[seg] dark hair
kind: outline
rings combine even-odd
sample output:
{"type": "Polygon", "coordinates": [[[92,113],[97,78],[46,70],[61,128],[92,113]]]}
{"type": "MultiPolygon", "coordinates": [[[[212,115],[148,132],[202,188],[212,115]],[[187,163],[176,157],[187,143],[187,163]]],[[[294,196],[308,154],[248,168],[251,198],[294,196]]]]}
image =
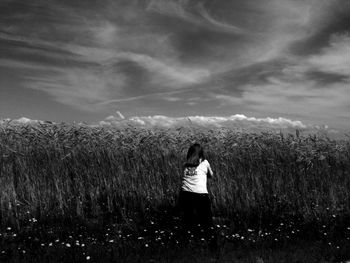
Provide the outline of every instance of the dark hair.
{"type": "Polygon", "coordinates": [[[199,165],[200,163],[200,159],[204,160],[205,159],[204,155],[204,151],[201,145],[197,143],[196,143],[192,145],[191,145],[188,150],[186,159],[186,163],[183,165],[186,167],[195,167],[199,165]]]}

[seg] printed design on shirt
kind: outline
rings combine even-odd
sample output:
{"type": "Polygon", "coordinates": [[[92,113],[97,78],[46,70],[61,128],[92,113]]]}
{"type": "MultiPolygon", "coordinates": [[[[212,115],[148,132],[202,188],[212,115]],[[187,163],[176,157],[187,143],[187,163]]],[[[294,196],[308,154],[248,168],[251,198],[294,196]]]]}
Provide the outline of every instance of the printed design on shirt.
{"type": "Polygon", "coordinates": [[[196,167],[188,167],[187,169],[186,167],[185,174],[187,176],[193,176],[197,175],[196,167]]]}

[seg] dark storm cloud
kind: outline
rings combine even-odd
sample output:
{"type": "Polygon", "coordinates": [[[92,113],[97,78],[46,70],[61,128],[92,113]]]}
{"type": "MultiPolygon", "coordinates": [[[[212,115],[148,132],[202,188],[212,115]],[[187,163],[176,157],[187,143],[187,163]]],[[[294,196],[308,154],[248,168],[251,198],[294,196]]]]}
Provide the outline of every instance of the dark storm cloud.
{"type": "Polygon", "coordinates": [[[0,69],[11,69],[14,77],[10,83],[16,83],[17,78],[21,89],[30,89],[44,93],[58,102],[90,112],[105,111],[118,106],[133,114],[139,114],[138,108],[145,112],[159,111],[163,114],[176,111],[176,106],[167,108],[167,104],[183,103],[184,107],[181,112],[194,112],[232,114],[232,110],[243,109],[247,112],[267,115],[276,113],[303,116],[308,120],[319,114],[338,115],[348,107],[346,86],[350,78],[349,21],[350,5],[346,0],[266,0],[262,1],[228,0],[211,1],[207,0],[79,0],[75,1],[61,0],[35,0],[29,1],[5,0],[0,2],[0,69]],[[332,104],[328,99],[330,95],[333,100],[332,104]],[[302,103],[308,102],[308,108],[302,103]]]}
{"type": "Polygon", "coordinates": [[[228,91],[233,90],[236,88],[241,88],[245,85],[262,85],[270,83],[269,78],[274,77],[283,77],[283,69],[288,65],[285,61],[281,60],[271,60],[257,63],[244,67],[223,73],[216,77],[223,82],[224,89],[228,91]]]}
{"type": "MultiPolygon", "coordinates": [[[[299,55],[304,55],[317,54],[323,48],[328,46],[331,39],[334,34],[342,34],[350,31],[350,4],[348,1],[338,0],[330,1],[326,4],[327,8],[322,10],[317,10],[316,6],[309,10],[312,15],[312,20],[308,30],[308,34],[304,38],[297,41],[291,45],[290,49],[294,54],[299,55]]],[[[326,3],[324,1],[320,1],[321,5],[326,3]]]]}
{"type": "Polygon", "coordinates": [[[305,73],[305,77],[308,79],[313,80],[319,84],[315,87],[327,87],[327,85],[337,83],[346,83],[348,80],[349,77],[350,76],[341,74],[324,72],[320,71],[309,71],[305,73]]]}

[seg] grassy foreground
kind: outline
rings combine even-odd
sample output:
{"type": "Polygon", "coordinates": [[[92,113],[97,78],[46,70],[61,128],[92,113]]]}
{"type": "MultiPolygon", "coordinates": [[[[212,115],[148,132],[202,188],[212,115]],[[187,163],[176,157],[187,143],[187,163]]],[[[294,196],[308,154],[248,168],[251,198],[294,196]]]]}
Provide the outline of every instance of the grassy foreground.
{"type": "MultiPolygon", "coordinates": [[[[0,243],[8,245],[9,240],[18,246],[25,238],[17,239],[21,234],[34,237],[36,223],[49,226],[56,222],[78,222],[88,228],[101,225],[114,229],[114,239],[105,239],[106,242],[123,240],[124,234],[136,237],[130,243],[132,248],[141,244],[137,251],[144,251],[148,239],[149,227],[155,226],[169,234],[169,226],[175,226],[179,216],[176,205],[181,175],[181,169],[188,147],[195,142],[203,144],[215,174],[209,185],[216,225],[225,229],[222,235],[226,241],[221,258],[223,262],[240,255],[239,249],[231,253],[228,243],[249,238],[249,244],[267,236],[271,236],[269,243],[273,248],[276,240],[299,240],[295,232],[303,232],[303,224],[316,226],[312,233],[322,243],[317,245],[310,243],[315,255],[332,258],[325,248],[334,249],[340,258],[350,257],[344,251],[348,237],[347,220],[350,216],[350,140],[332,140],[324,136],[274,133],[252,133],[235,131],[227,129],[207,130],[185,128],[171,129],[154,129],[126,128],[122,129],[62,124],[42,124],[29,126],[13,125],[0,126],[0,220],[1,230],[0,243]],[[335,233],[341,233],[341,240],[336,236],[328,240],[335,233]],[[280,229],[272,234],[270,229],[280,229]],[[118,231],[115,226],[123,226],[118,231]]],[[[290,258],[288,250],[272,250],[266,249],[262,252],[254,248],[237,262],[276,262],[276,253],[282,257],[290,258]]],[[[55,238],[43,237],[43,247],[50,250],[50,243],[55,244],[55,238]]],[[[106,255],[127,256],[123,250],[106,250],[106,255]]],[[[295,249],[305,256],[312,255],[299,245],[295,249]]],[[[67,250],[68,236],[57,242],[67,250]]],[[[168,247],[162,253],[177,245],[177,239],[173,238],[168,247]]],[[[4,256],[11,254],[9,249],[4,249],[4,256]]],[[[21,256],[16,254],[17,261],[21,263],[21,256]]],[[[85,261],[87,256],[82,254],[85,261]]]]}

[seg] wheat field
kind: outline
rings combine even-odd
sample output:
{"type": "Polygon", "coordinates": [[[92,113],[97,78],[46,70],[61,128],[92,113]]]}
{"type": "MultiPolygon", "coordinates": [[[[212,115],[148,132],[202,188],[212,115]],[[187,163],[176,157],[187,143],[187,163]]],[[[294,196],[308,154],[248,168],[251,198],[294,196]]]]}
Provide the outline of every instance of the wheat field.
{"type": "Polygon", "coordinates": [[[175,207],[180,184],[181,170],[187,149],[191,143],[198,142],[204,145],[207,157],[213,168],[216,177],[209,182],[210,195],[212,200],[214,214],[218,217],[247,224],[259,220],[284,217],[297,217],[307,221],[319,220],[334,215],[350,215],[350,140],[335,141],[324,136],[274,133],[269,132],[255,133],[243,132],[226,129],[208,130],[195,128],[157,129],[89,127],[90,126],[63,124],[17,125],[3,125],[0,129],[0,188],[1,224],[10,223],[20,227],[28,212],[39,219],[62,218],[78,218],[82,220],[112,214],[118,221],[145,218],[153,213],[161,214],[175,207]]]}
{"type": "Polygon", "coordinates": [[[300,131],[290,134],[279,132],[253,132],[223,128],[209,129],[191,127],[167,129],[156,129],[129,127],[117,128],[64,123],[58,124],[40,123],[33,125],[19,125],[8,123],[0,125],[0,261],[5,262],[128,262],[257,262],[341,262],[350,258],[350,190],[350,139],[334,140],[324,135],[303,135],[300,131]],[[214,255],[205,250],[205,240],[190,236],[184,239],[181,233],[181,214],[178,209],[177,202],[181,181],[182,168],[188,148],[194,142],[201,143],[214,172],[214,178],[208,181],[216,232],[219,236],[219,252],[214,255]]]}

